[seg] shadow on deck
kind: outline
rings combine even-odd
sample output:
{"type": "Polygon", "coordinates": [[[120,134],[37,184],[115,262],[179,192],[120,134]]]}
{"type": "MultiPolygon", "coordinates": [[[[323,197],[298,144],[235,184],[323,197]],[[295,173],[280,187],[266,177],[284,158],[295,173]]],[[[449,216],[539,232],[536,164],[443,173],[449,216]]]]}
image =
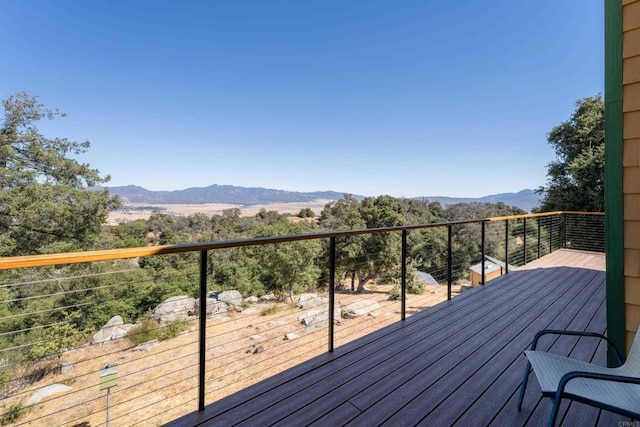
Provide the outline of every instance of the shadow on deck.
{"type": "MultiPolygon", "coordinates": [[[[546,328],[589,330],[603,333],[606,327],[604,254],[560,250],[539,260],[461,295],[336,349],[334,353],[322,355],[207,406],[204,412],[190,414],[168,424],[172,426],[214,425],[282,425],[286,426],[389,425],[540,425],[546,423],[551,407],[550,399],[542,400],[536,380],[530,381],[522,412],[516,412],[516,396],[525,364],[524,352],[536,331],[546,328]]],[[[566,337],[559,339],[550,336],[540,347],[554,352],[605,365],[605,346],[592,339],[566,337]]],[[[617,425],[626,418],[577,403],[565,402],[558,419],[565,425],[617,425]]]]}

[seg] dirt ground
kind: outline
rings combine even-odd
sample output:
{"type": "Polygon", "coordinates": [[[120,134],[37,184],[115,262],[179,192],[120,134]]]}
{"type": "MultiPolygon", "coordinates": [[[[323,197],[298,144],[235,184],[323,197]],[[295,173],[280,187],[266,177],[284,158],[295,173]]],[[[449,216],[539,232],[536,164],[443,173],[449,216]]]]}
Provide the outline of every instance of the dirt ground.
{"type": "MultiPolygon", "coordinates": [[[[222,214],[223,210],[234,208],[239,208],[242,216],[255,216],[261,209],[272,210],[281,213],[288,213],[294,215],[298,214],[302,208],[310,208],[317,216],[322,211],[325,205],[331,201],[327,199],[319,199],[309,202],[282,203],[254,205],[249,206],[228,204],[218,204],[214,203],[202,204],[158,204],[153,206],[163,209],[160,212],[182,216],[186,216],[198,213],[203,213],[210,216],[216,214],[222,214]]],[[[113,225],[123,222],[131,221],[139,219],[146,219],[155,211],[152,209],[142,209],[149,206],[148,204],[142,204],[128,203],[126,208],[109,213],[107,224],[113,225]]]]}
{"type": "MultiPolygon", "coordinates": [[[[16,425],[37,425],[96,426],[105,424],[107,392],[98,388],[99,370],[108,364],[118,364],[118,383],[110,392],[110,426],[156,426],[197,410],[198,384],[198,331],[197,320],[191,320],[189,329],[174,339],[160,342],[152,350],[134,351],[126,339],[93,346],[87,345],[65,353],[61,361],[74,363],[72,371],[65,374],[49,375],[4,401],[0,410],[3,414],[10,405],[27,400],[34,392],[50,384],[65,384],[72,387],[70,391],[53,395],[32,406],[19,419],[16,425]]],[[[207,320],[206,369],[206,400],[208,404],[328,351],[327,325],[310,330],[302,325],[297,318],[305,312],[291,303],[257,303],[240,312],[229,312],[225,316],[207,320]],[[299,337],[288,341],[283,336],[291,332],[299,337]],[[251,352],[252,346],[260,347],[261,351],[251,352]]],[[[375,314],[355,319],[342,319],[335,329],[335,347],[339,346],[400,320],[400,302],[388,300],[390,285],[372,284],[367,286],[364,293],[356,294],[345,290],[337,292],[336,299],[341,306],[363,299],[377,302],[381,307],[375,314]]],[[[407,316],[446,299],[446,286],[432,286],[422,295],[408,295],[407,316]]]]}

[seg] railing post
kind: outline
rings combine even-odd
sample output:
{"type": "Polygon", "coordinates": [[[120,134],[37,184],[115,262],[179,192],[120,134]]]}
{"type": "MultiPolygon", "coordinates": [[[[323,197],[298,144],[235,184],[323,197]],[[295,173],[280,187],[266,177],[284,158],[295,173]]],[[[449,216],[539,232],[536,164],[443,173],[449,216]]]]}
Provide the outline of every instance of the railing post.
{"type": "Polygon", "coordinates": [[[199,308],[198,312],[199,318],[199,383],[198,406],[198,411],[201,412],[205,410],[205,387],[206,339],[206,320],[207,298],[207,250],[202,250],[200,255],[199,300],[199,308]]]}
{"type": "Polygon", "coordinates": [[[509,270],[509,219],[505,220],[505,274],[508,274],[509,270]]]}
{"type": "Polygon", "coordinates": [[[537,219],[537,223],[538,243],[538,249],[537,258],[539,259],[541,256],[541,219],[539,216],[537,219]]]}
{"type": "Polygon", "coordinates": [[[567,229],[568,227],[567,214],[563,214],[563,223],[564,227],[563,234],[563,248],[567,248],[567,229]]]}
{"type": "Polygon", "coordinates": [[[448,231],[447,256],[447,299],[451,301],[452,275],[452,225],[447,226],[448,231]]]}
{"type": "Polygon", "coordinates": [[[329,315],[328,334],[328,352],[334,352],[334,320],[335,312],[334,308],[335,300],[335,286],[336,242],[335,236],[330,238],[330,246],[329,269],[329,304],[328,311],[329,315]]]}
{"type": "Polygon", "coordinates": [[[549,253],[550,255],[553,251],[553,227],[555,216],[554,214],[554,216],[550,216],[549,237],[549,253]]]}
{"type": "Polygon", "coordinates": [[[481,276],[481,284],[484,285],[486,280],[485,273],[485,234],[486,222],[482,220],[481,225],[481,271],[482,269],[481,276]]]}
{"type": "Polygon", "coordinates": [[[405,228],[402,232],[402,244],[401,255],[402,259],[401,266],[401,320],[406,320],[406,296],[407,262],[406,260],[407,256],[407,231],[405,228]]]}
{"type": "Polygon", "coordinates": [[[523,265],[527,265],[527,219],[523,217],[523,265]]]}

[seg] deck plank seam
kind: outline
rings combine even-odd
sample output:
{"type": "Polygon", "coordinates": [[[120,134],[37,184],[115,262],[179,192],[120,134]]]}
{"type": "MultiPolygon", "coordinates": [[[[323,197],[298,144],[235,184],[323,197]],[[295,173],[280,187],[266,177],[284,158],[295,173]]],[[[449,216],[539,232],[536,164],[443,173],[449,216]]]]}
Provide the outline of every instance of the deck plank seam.
{"type": "MultiPolygon", "coordinates": [[[[440,405],[458,391],[460,385],[463,385],[469,378],[463,378],[461,383],[455,382],[458,386],[448,388],[451,388],[450,394],[442,397],[438,403],[434,405],[429,412],[424,415],[423,419],[430,417],[431,413],[437,410],[440,405]]],[[[472,349],[468,349],[469,355],[459,363],[461,364],[473,356],[475,357],[479,352],[487,349],[490,343],[490,340],[485,340],[476,348],[472,349]]],[[[446,377],[452,375],[458,375],[458,371],[454,368],[444,374],[432,384],[428,387],[430,388],[438,386],[438,382],[442,381],[446,384],[453,384],[455,381],[446,381],[446,377]]],[[[533,314],[531,308],[528,308],[524,311],[528,314],[528,318],[534,320],[538,316],[533,314]]],[[[505,330],[511,327],[513,323],[509,323],[502,329],[496,332],[492,338],[501,334],[505,330]]],[[[477,369],[470,374],[472,375],[484,366],[491,359],[488,359],[477,369]]],[[[521,317],[517,320],[521,322],[525,322],[525,326],[529,324],[529,320],[522,320],[525,318],[521,317]]],[[[417,397],[404,406],[412,405],[413,400],[420,398],[417,397]]],[[[509,344],[510,340],[503,344],[501,348],[509,344]]],[[[533,305],[540,306],[543,304],[537,302],[533,305]]],[[[425,389],[422,394],[427,393],[430,389],[425,389]]],[[[494,329],[493,326],[488,329],[494,329]]],[[[498,322],[494,321],[495,325],[498,322]]],[[[555,300],[554,303],[558,301],[559,300],[555,300]]]]}
{"type": "MultiPolygon", "coordinates": [[[[464,384],[474,382],[474,376],[491,363],[495,363],[494,359],[500,358],[500,353],[505,352],[509,354],[507,350],[508,346],[516,345],[520,348],[519,355],[511,359],[511,362],[504,366],[503,370],[495,376],[493,380],[485,386],[483,391],[478,396],[478,400],[486,393],[509,371],[515,369],[514,365],[518,364],[524,361],[521,356],[524,350],[528,348],[532,337],[538,329],[534,322],[530,322],[516,334],[512,338],[508,343],[499,350],[477,370],[468,377],[464,384]],[[517,342],[521,344],[513,344],[517,342]]],[[[583,297],[590,301],[595,298],[599,298],[595,290],[590,294],[583,297]]],[[[459,414],[455,421],[457,421],[464,417],[466,412],[472,410],[473,406],[471,406],[459,414]]],[[[512,394],[518,392],[519,384],[515,384],[513,389],[512,394]]],[[[576,316],[585,308],[581,306],[580,310],[576,310],[576,316]]],[[[496,414],[503,408],[497,408],[496,414]]],[[[579,302],[575,298],[573,302],[579,302]]]]}
{"type": "MultiPolygon", "coordinates": [[[[438,378],[432,381],[432,383],[429,387],[433,386],[434,383],[440,380],[440,378],[448,373],[448,370],[446,373],[442,375],[438,378]]],[[[549,296],[548,294],[547,297],[551,298],[550,294],[549,296]]],[[[566,289],[565,292],[567,291],[566,289]]],[[[415,379],[415,376],[414,377],[415,379]]]]}
{"type": "MultiPolygon", "coordinates": [[[[394,341],[391,343],[393,344],[397,342],[402,339],[403,339],[407,338],[404,336],[395,336],[393,337],[394,341]]],[[[483,302],[479,299],[473,299],[475,300],[470,300],[470,303],[464,305],[466,306],[472,303],[474,303],[477,305],[482,303],[483,302]]],[[[311,371],[320,369],[323,367],[321,366],[317,367],[315,367],[312,369],[300,375],[308,375],[311,371]]],[[[510,289],[512,288],[508,289],[517,295],[522,294],[516,289],[510,289]]],[[[505,300],[509,300],[509,296],[505,294],[504,296],[505,300]]],[[[400,330],[404,329],[408,326],[412,326],[410,325],[405,325],[405,328],[401,328],[400,330]]],[[[439,317],[438,320],[443,319],[445,318],[443,317],[439,317]]],[[[333,360],[329,363],[335,363],[335,360],[333,360]]],[[[347,355],[342,355],[339,357],[343,357],[347,355]]],[[[547,273],[546,271],[545,273],[545,277],[546,277],[547,273]]],[[[295,381],[294,377],[291,381],[295,381]]],[[[255,396],[253,397],[257,398],[260,396],[255,396]]],[[[215,416],[219,416],[223,414],[222,413],[218,415],[215,416]]],[[[283,384],[279,386],[283,386],[286,384],[283,384]]],[[[483,289],[477,289],[480,291],[483,289]]],[[[465,315],[461,315],[462,318],[465,315]]],[[[390,334],[386,334],[385,337],[388,335],[390,334]]],[[[353,364],[352,362],[349,366],[353,364]]],[[[491,297],[486,297],[489,298],[491,297]]],[[[328,363],[330,362],[325,362],[328,363]]],[[[356,363],[358,362],[353,362],[356,363]]],[[[239,402],[242,403],[244,402],[239,402]]],[[[234,408],[230,409],[231,410],[234,408]]]]}

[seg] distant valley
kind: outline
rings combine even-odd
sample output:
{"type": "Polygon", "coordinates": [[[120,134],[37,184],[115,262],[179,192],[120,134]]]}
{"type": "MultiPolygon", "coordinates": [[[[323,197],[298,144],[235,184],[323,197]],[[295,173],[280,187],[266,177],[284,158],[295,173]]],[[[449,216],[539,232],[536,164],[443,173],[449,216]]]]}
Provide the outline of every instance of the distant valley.
{"type": "MultiPolygon", "coordinates": [[[[296,192],[255,187],[245,187],[215,184],[207,187],[193,187],[182,190],[168,191],[151,191],[139,186],[131,185],[127,186],[107,187],[110,193],[122,197],[124,209],[139,208],[143,207],[151,209],[165,205],[189,205],[218,204],[246,207],[261,205],[288,204],[295,206],[308,203],[317,205],[319,200],[324,202],[341,198],[346,193],[334,191],[296,192]]],[[[516,206],[528,212],[539,205],[539,196],[532,189],[526,189],[515,193],[503,193],[474,198],[459,198],[439,196],[423,196],[413,198],[424,200],[440,202],[443,206],[456,203],[495,203],[502,202],[509,206],[516,206]]],[[[361,200],[365,196],[353,195],[357,199],[361,200]]]]}

